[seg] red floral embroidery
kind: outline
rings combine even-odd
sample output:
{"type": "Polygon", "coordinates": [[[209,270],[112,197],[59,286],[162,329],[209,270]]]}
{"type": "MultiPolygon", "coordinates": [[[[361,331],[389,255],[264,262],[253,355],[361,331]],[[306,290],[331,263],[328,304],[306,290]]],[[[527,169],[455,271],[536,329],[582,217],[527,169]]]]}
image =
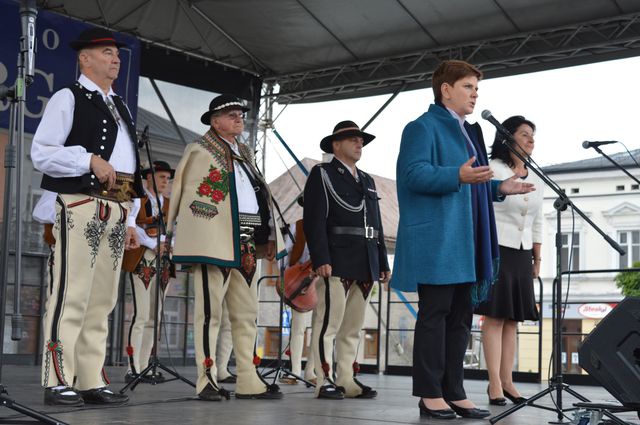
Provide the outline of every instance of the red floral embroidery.
{"type": "Polygon", "coordinates": [[[207,183],[203,182],[204,183],[201,183],[198,189],[198,194],[202,196],[206,196],[210,195],[211,191],[212,191],[211,186],[210,187],[207,183]]]}
{"type": "Polygon", "coordinates": [[[206,368],[208,369],[212,367],[213,365],[213,359],[209,357],[206,357],[203,363],[205,367],[206,368]]]}
{"type": "Polygon", "coordinates": [[[213,202],[217,203],[224,199],[224,193],[220,190],[213,190],[213,192],[211,194],[211,198],[213,202]]]}
{"type": "Polygon", "coordinates": [[[130,357],[133,356],[134,352],[134,348],[130,345],[126,347],[126,351],[128,356],[130,357]]]}
{"type": "Polygon", "coordinates": [[[256,366],[260,365],[261,359],[259,356],[255,355],[254,354],[253,363],[256,366]]]}
{"type": "Polygon", "coordinates": [[[285,353],[286,355],[290,357],[291,355],[291,350],[289,349],[287,349],[285,353]]]}
{"type": "Polygon", "coordinates": [[[207,197],[215,204],[217,204],[225,199],[228,194],[230,189],[229,184],[229,174],[226,170],[218,169],[211,164],[207,176],[203,178],[197,190],[197,194],[202,197],[207,197]]]}
{"type": "Polygon", "coordinates": [[[360,366],[358,362],[354,362],[353,365],[353,370],[354,374],[358,374],[360,370],[360,366]]]}
{"type": "Polygon", "coordinates": [[[330,371],[330,365],[325,362],[323,362],[321,366],[323,371],[326,376],[328,376],[330,371]]]}
{"type": "Polygon", "coordinates": [[[220,181],[222,176],[221,175],[220,171],[216,169],[214,169],[210,171],[209,176],[209,180],[214,183],[220,181]]]}

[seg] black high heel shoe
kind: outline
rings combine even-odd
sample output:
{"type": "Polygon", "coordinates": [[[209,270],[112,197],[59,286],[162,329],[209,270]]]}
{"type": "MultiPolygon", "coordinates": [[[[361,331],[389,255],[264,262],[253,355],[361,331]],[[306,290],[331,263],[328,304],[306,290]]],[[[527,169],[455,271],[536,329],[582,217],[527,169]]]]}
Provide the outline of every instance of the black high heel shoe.
{"type": "Polygon", "coordinates": [[[451,409],[447,409],[435,410],[428,409],[421,398],[418,404],[420,413],[420,416],[426,416],[431,417],[437,419],[455,419],[456,415],[455,411],[451,409]]]}
{"type": "Polygon", "coordinates": [[[507,399],[508,398],[512,403],[516,404],[520,404],[523,403],[527,401],[527,398],[521,397],[517,397],[511,394],[503,388],[503,393],[507,399]]]}
{"type": "Polygon", "coordinates": [[[449,405],[453,410],[456,414],[464,418],[477,419],[482,419],[487,417],[491,415],[490,411],[485,409],[481,409],[476,407],[472,408],[465,408],[458,406],[451,402],[448,402],[449,405]]]}
{"type": "Polygon", "coordinates": [[[489,394],[489,385],[487,388],[487,393],[489,400],[489,404],[492,405],[501,406],[505,406],[506,404],[506,399],[502,397],[494,398],[492,399],[489,394]]]}

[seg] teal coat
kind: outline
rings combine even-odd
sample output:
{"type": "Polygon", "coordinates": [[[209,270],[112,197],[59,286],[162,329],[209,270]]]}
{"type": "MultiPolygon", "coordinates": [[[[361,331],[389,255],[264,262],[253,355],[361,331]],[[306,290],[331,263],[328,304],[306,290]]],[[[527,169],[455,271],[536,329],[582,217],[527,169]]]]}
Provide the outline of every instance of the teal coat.
{"type": "MultiPolygon", "coordinates": [[[[459,167],[470,158],[467,148],[467,142],[457,121],[445,108],[432,104],[427,112],[408,124],[403,131],[396,172],[398,201],[400,214],[391,286],[401,291],[416,292],[418,284],[452,284],[476,282],[474,242],[470,184],[459,184],[459,167]]],[[[495,201],[500,201],[497,186],[502,182],[494,179],[491,183],[491,190],[495,201]]],[[[482,131],[477,125],[477,131],[480,136],[482,131]]]]}

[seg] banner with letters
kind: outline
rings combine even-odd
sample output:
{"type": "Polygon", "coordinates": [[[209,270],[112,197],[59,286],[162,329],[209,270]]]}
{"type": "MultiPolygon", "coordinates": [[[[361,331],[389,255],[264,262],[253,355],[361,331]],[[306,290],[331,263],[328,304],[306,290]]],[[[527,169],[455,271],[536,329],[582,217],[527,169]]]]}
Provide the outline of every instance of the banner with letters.
{"type": "MultiPolygon", "coordinates": [[[[36,22],[36,36],[35,75],[34,82],[26,89],[25,132],[34,133],[50,97],[58,90],[73,83],[79,76],[77,61],[77,53],[69,46],[69,42],[77,38],[78,34],[92,25],[47,11],[38,10],[36,22]]],[[[16,78],[21,29],[19,10],[20,1],[0,0],[0,85],[13,86],[16,78]]],[[[119,76],[114,85],[114,91],[124,98],[135,120],[137,108],[138,84],[140,65],[140,43],[135,37],[120,33],[115,33],[115,38],[128,45],[120,49],[121,66],[119,76]]],[[[0,128],[8,128],[10,103],[6,100],[0,100],[0,128]]]]}

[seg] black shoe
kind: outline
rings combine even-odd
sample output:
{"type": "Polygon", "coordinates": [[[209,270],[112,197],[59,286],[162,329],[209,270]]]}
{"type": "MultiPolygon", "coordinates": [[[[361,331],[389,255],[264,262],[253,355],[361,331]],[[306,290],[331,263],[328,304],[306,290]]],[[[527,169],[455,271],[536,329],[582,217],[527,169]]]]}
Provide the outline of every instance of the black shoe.
{"type": "Polygon", "coordinates": [[[465,408],[461,407],[449,402],[449,405],[453,410],[456,414],[464,418],[477,419],[481,419],[490,416],[491,414],[490,410],[475,408],[465,408]]]}
{"type": "Polygon", "coordinates": [[[115,405],[120,405],[128,403],[129,399],[127,395],[123,394],[115,393],[108,389],[108,387],[101,387],[103,388],[98,388],[84,391],[80,391],[80,394],[84,400],[86,404],[115,405]]]}
{"type": "Polygon", "coordinates": [[[70,387],[61,387],[57,389],[51,388],[45,388],[44,397],[44,404],[46,405],[77,406],[83,406],[84,404],[83,398],[81,396],[77,391],[70,387]]]}
{"type": "Polygon", "coordinates": [[[220,392],[221,391],[216,390],[211,384],[207,384],[207,386],[198,394],[198,398],[202,400],[209,401],[220,401],[222,400],[222,396],[220,392]]]}
{"type": "Polygon", "coordinates": [[[487,388],[487,393],[489,400],[489,404],[492,405],[501,406],[505,406],[506,404],[506,399],[502,397],[494,398],[492,399],[489,394],[489,385],[487,388]]]}
{"type": "Polygon", "coordinates": [[[456,418],[456,414],[454,410],[448,409],[434,410],[428,409],[421,398],[418,404],[420,413],[420,416],[424,416],[431,417],[437,419],[444,419],[442,420],[454,419],[456,418]]]}
{"type": "Polygon", "coordinates": [[[503,392],[506,398],[508,398],[511,402],[515,404],[519,404],[523,403],[527,401],[527,399],[523,397],[517,397],[511,394],[503,388],[503,392]]]}
{"type": "Polygon", "coordinates": [[[219,383],[234,384],[237,382],[237,378],[235,376],[231,375],[221,380],[219,379],[218,381],[219,383]]]}
{"type": "Polygon", "coordinates": [[[138,373],[134,374],[133,372],[129,371],[126,372],[124,379],[126,384],[130,383],[136,379],[139,375],[138,373]]]}
{"type": "Polygon", "coordinates": [[[367,386],[362,386],[362,393],[356,396],[355,397],[355,398],[366,399],[372,399],[376,397],[377,395],[377,391],[367,386]]]}
{"type": "Polygon", "coordinates": [[[331,384],[326,384],[321,387],[319,391],[318,398],[325,399],[336,400],[340,400],[344,399],[344,391],[342,391],[342,388],[331,384]]]}
{"type": "Polygon", "coordinates": [[[144,382],[147,383],[153,384],[153,385],[165,382],[166,379],[162,373],[158,371],[157,370],[155,374],[150,374],[145,377],[144,382]]]}
{"type": "Polygon", "coordinates": [[[236,399],[256,399],[273,400],[282,399],[284,395],[279,390],[279,386],[275,384],[267,385],[267,389],[265,392],[257,394],[240,394],[236,393],[236,399]]]}

